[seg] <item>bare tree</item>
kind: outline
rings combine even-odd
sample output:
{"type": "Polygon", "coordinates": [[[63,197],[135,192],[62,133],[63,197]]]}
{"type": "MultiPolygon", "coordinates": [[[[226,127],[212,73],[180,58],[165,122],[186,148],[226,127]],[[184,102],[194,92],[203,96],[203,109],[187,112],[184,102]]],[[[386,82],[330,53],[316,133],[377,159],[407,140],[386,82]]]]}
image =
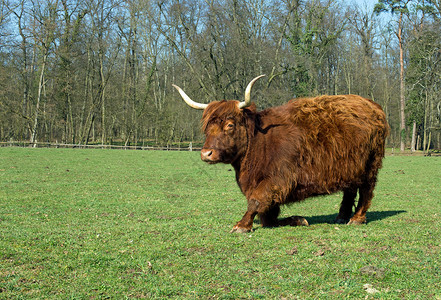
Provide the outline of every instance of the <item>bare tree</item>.
{"type": "Polygon", "coordinates": [[[39,75],[36,102],[34,112],[30,141],[35,147],[37,139],[37,133],[40,115],[40,107],[42,100],[43,90],[45,87],[45,74],[49,55],[54,46],[53,44],[56,38],[56,32],[58,13],[58,0],[41,2],[37,1],[33,3],[32,11],[32,15],[35,21],[33,27],[33,38],[37,47],[40,60],[39,65],[39,75]]]}
{"type": "Polygon", "coordinates": [[[374,9],[374,11],[378,14],[382,12],[390,12],[393,14],[398,14],[398,18],[397,25],[396,35],[398,39],[399,47],[400,75],[400,151],[404,152],[405,148],[406,132],[405,103],[405,90],[404,67],[403,30],[403,24],[405,15],[408,14],[408,5],[411,0],[402,0],[398,1],[394,0],[379,0],[374,9]]]}
{"type": "Polygon", "coordinates": [[[373,89],[373,85],[375,81],[373,77],[373,65],[374,45],[377,33],[377,24],[379,23],[374,12],[369,12],[367,9],[363,10],[358,6],[350,15],[349,19],[353,29],[358,38],[358,44],[361,49],[362,59],[362,64],[360,67],[360,71],[361,79],[358,87],[361,95],[372,98],[374,98],[373,89]]]}

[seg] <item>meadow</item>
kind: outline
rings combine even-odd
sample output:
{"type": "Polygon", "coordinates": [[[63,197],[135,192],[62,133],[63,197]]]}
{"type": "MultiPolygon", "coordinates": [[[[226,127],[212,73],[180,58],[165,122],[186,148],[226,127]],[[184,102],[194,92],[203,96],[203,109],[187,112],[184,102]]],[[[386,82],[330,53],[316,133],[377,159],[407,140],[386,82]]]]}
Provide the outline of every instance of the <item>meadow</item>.
{"type": "Polygon", "coordinates": [[[207,165],[200,161],[198,152],[0,148],[0,299],[115,299],[138,298],[209,299],[441,299],[441,157],[389,156],[385,158],[366,225],[352,226],[333,224],[341,199],[341,194],[314,198],[282,208],[282,216],[301,215],[309,221],[310,227],[261,228],[256,221],[253,232],[246,234],[229,234],[230,229],[242,216],[246,208],[246,202],[235,182],[234,173],[229,165],[207,165]]]}

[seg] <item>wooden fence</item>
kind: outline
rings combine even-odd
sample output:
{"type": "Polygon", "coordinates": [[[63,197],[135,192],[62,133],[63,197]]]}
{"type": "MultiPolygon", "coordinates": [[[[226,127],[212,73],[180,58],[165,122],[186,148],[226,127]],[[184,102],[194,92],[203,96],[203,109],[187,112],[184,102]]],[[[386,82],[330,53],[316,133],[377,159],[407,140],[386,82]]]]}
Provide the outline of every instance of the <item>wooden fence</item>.
{"type": "Polygon", "coordinates": [[[66,148],[89,149],[111,149],[134,150],[150,150],[173,151],[200,151],[202,147],[193,147],[191,142],[188,147],[183,147],[169,146],[165,147],[161,146],[123,146],[119,145],[87,144],[88,145],[80,144],[52,143],[53,142],[38,142],[32,143],[28,141],[10,141],[6,142],[0,142],[0,147],[22,147],[45,148],[66,148]]]}

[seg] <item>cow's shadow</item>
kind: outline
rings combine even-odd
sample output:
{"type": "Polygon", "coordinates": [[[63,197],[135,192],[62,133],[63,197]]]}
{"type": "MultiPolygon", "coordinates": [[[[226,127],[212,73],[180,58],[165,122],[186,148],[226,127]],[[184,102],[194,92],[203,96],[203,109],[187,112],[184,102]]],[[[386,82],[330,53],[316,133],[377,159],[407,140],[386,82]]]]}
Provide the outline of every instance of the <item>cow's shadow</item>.
{"type": "MultiPolygon", "coordinates": [[[[377,211],[367,212],[366,215],[367,223],[373,222],[385,219],[406,212],[405,210],[391,210],[389,211],[377,211]]],[[[308,222],[310,225],[315,224],[334,224],[337,216],[337,213],[333,214],[326,215],[312,216],[305,216],[305,218],[308,222]]]]}
{"type": "MultiPolygon", "coordinates": [[[[385,219],[408,211],[403,210],[392,210],[390,211],[377,211],[367,212],[366,215],[367,223],[373,222],[385,219]]],[[[335,224],[335,220],[338,214],[337,213],[333,214],[314,216],[303,216],[308,221],[309,225],[318,224],[335,224]]],[[[260,220],[256,217],[255,223],[260,225],[260,220]]],[[[278,219],[280,220],[286,219],[282,217],[278,219]]],[[[279,226],[284,226],[283,224],[279,226]]]]}

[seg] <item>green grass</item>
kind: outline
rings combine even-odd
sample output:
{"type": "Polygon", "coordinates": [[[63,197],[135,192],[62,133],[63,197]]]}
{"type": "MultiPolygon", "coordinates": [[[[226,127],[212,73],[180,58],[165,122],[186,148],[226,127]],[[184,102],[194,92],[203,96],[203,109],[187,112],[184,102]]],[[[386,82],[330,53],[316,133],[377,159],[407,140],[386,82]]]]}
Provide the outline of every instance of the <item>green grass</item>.
{"type": "Polygon", "coordinates": [[[441,299],[441,157],[386,157],[366,226],[351,226],[331,224],[338,210],[341,195],[314,198],[282,209],[282,216],[301,215],[307,218],[312,226],[263,229],[256,222],[254,232],[247,234],[229,234],[230,229],[245,213],[246,203],[234,180],[234,173],[228,165],[209,166],[201,162],[197,152],[172,152],[98,150],[0,148],[0,298],[90,299],[152,298],[291,299],[333,299],[338,298],[373,299],[441,299]],[[369,283],[373,289],[364,288],[369,283]]]}

